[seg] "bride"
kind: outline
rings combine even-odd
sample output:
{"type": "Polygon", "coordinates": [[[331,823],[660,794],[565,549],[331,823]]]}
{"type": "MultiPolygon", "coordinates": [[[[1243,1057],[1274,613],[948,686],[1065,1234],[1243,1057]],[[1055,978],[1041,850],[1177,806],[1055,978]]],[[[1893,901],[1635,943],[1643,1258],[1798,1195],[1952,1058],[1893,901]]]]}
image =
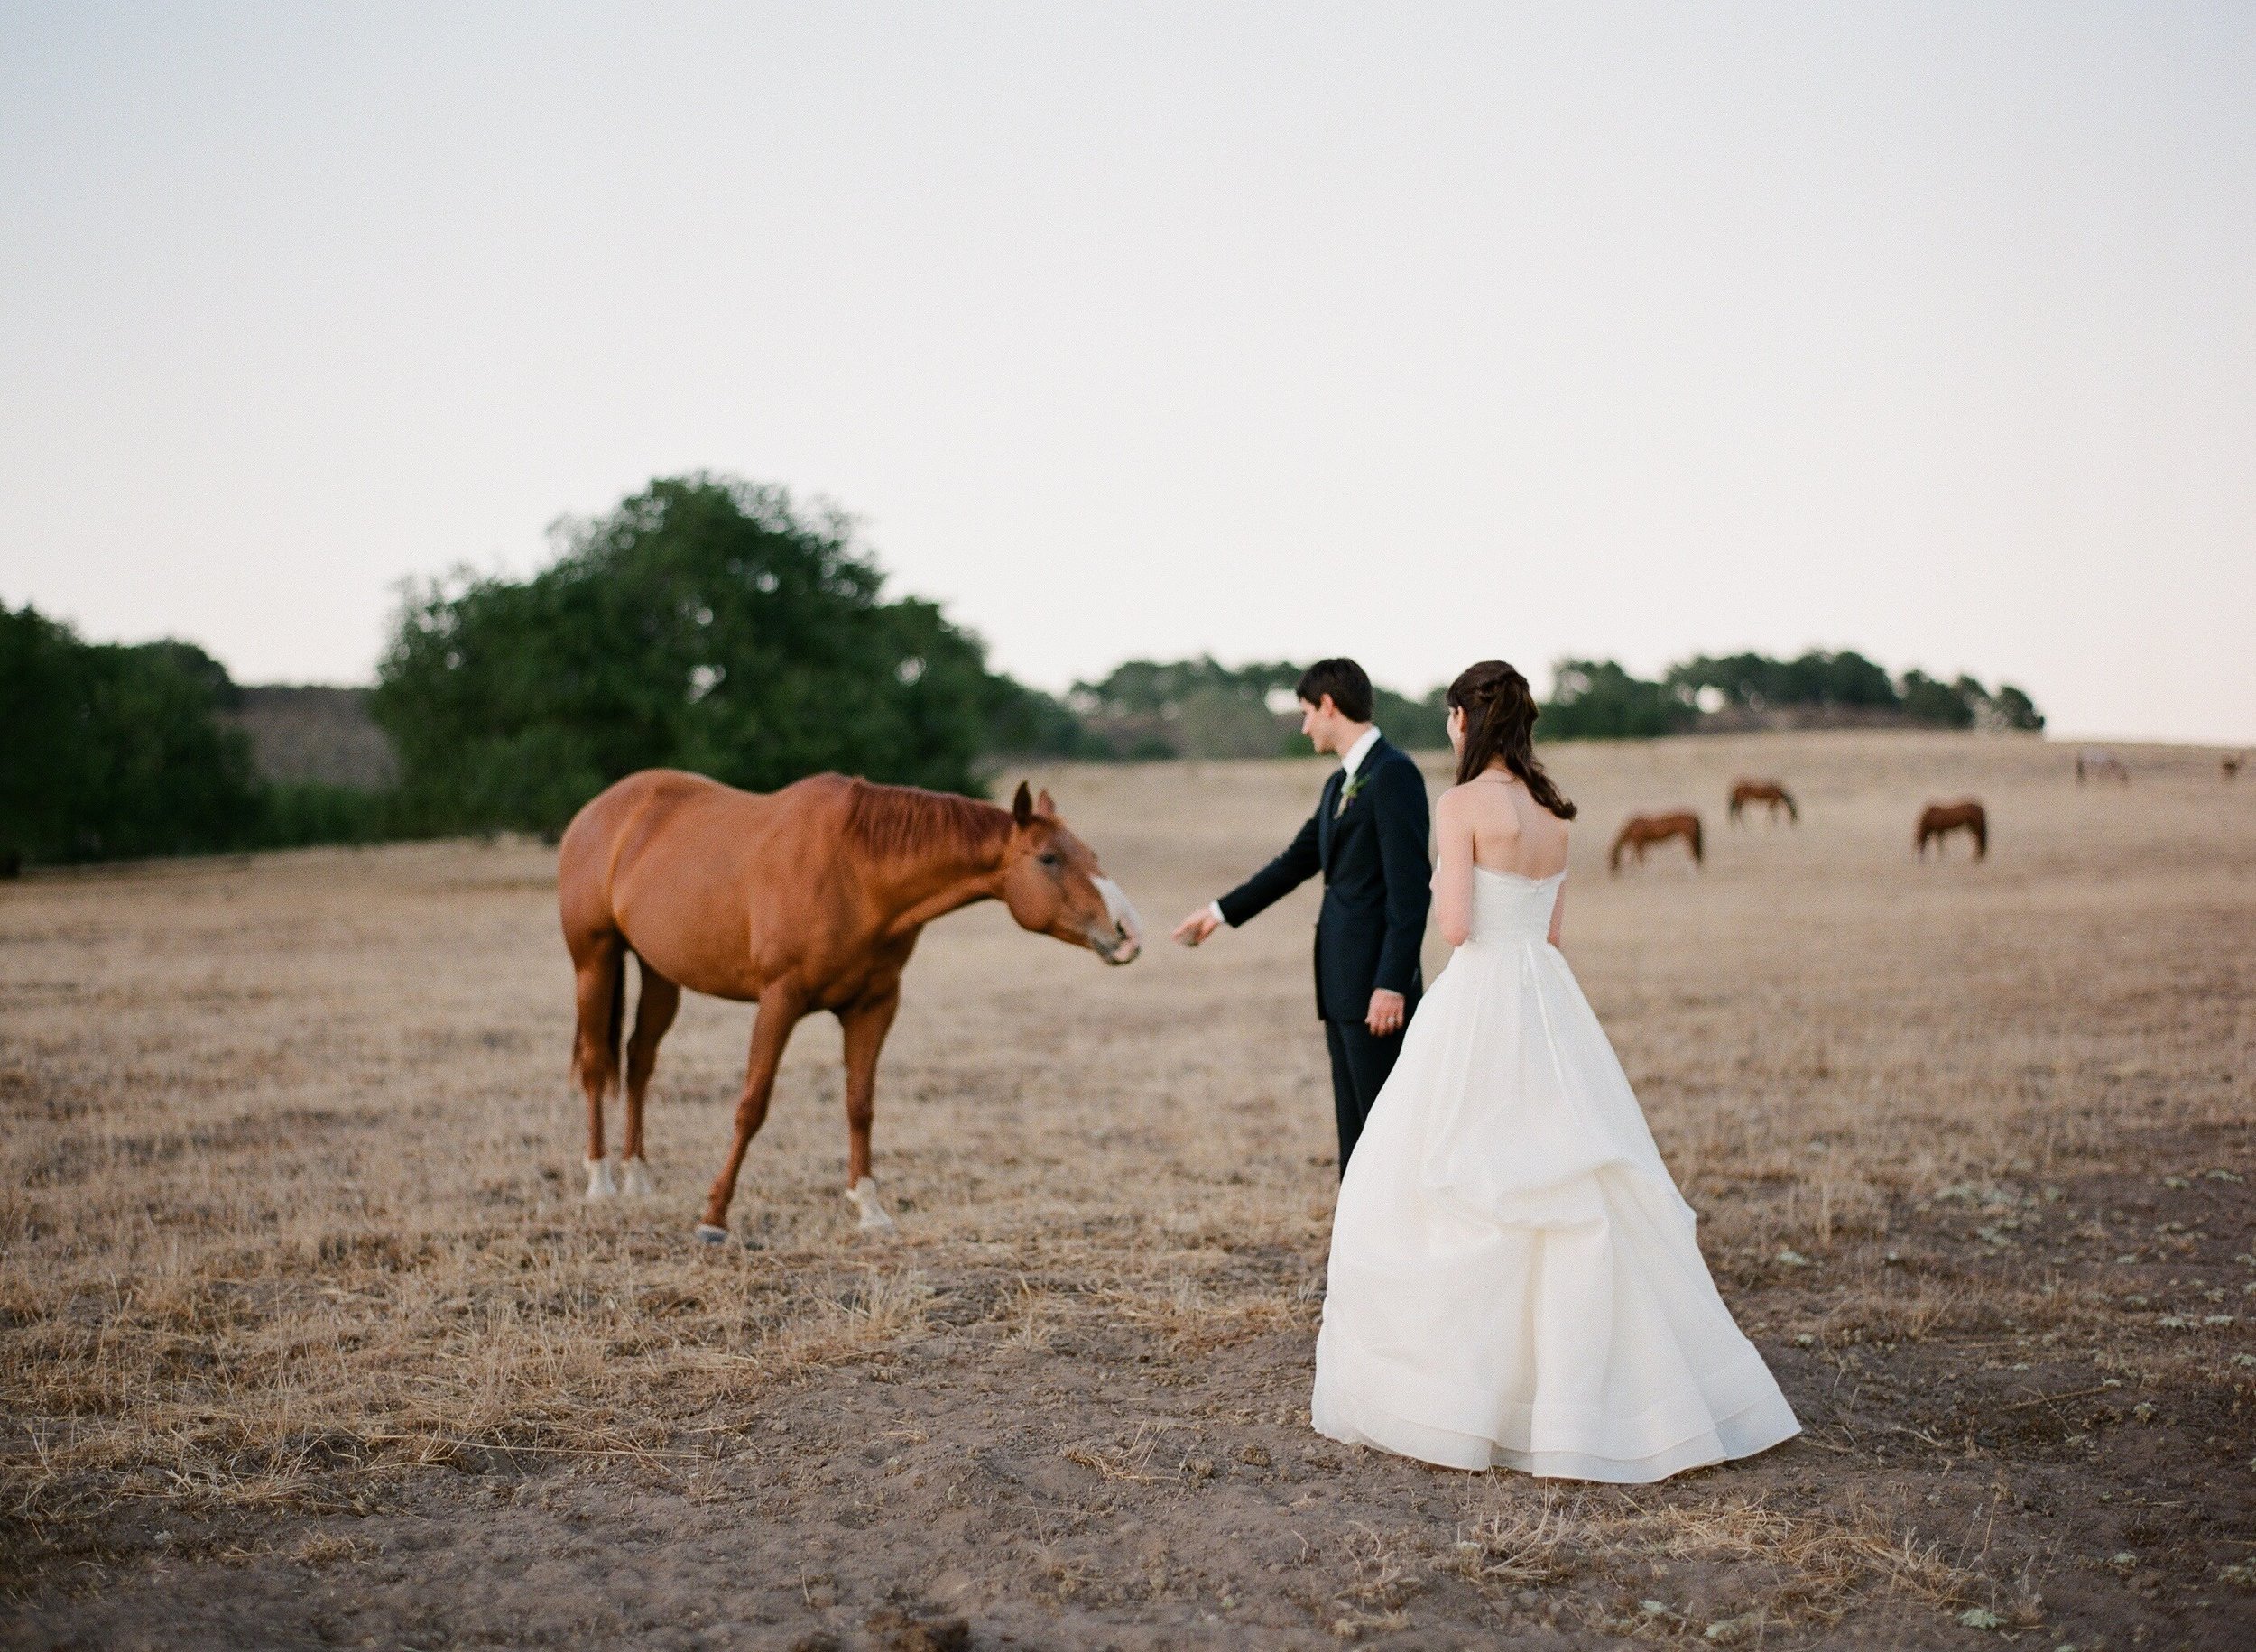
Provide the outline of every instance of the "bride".
{"type": "Polygon", "coordinates": [[[1442,1465],[1617,1482],[1649,1482],[1696,1466],[1758,1453],[1798,1433],[1798,1423],[1763,1362],[1721,1301],[1695,1241],[1695,1217],[1667,1170],[1612,1047],[1558,949],[1572,804],[1563,798],[1531,752],[1536,706],[1524,676],[1502,660],[1469,667],[1446,694],[1458,780],[1436,807],[1435,915],[1455,954],[1422,1002],[1345,1174],[1337,1203],[1311,1408],[1319,1433],[1442,1465]]]}

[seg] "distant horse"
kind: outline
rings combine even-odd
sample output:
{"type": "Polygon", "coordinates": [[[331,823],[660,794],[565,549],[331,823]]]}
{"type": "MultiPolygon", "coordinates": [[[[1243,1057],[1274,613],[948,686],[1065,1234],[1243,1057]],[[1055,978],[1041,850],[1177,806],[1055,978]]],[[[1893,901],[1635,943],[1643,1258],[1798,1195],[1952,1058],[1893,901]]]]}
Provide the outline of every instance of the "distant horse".
{"type": "Polygon", "coordinates": [[[2245,752],[2236,752],[2224,755],[2220,760],[2221,776],[2229,782],[2236,778],[2245,760],[2245,752]]]}
{"type": "Polygon", "coordinates": [[[643,1108],[659,1044],[676,1015],[681,988],[758,1005],[732,1148],[706,1202],[699,1238],[720,1243],[743,1158],[765,1117],[783,1048],[797,1020],[816,1011],[834,1013],[842,1026],[849,1142],[847,1190],[865,1230],[894,1231],[871,1175],[870,1142],[877,1058],[898,1006],[901,974],[927,922],[977,900],[1001,899],[1022,928],[1090,949],[1114,965],[1132,962],[1142,945],[1137,915],[1088,848],[1059,819],[1049,797],[1020,785],[1012,808],[824,773],[761,796],[689,773],[655,769],[625,777],[584,806],[563,835],[559,854],[559,895],[564,934],[578,979],[574,1075],[587,1097],[589,1199],[621,1191],[605,1151],[604,1098],[618,1086],[626,955],[639,959],[640,992],[634,1031],[626,1047],[624,1186],[629,1195],[653,1191],[643,1155],[643,1108]]]}
{"type": "Polygon", "coordinates": [[[1782,807],[1790,822],[1798,823],[1798,810],[1794,799],[1780,781],[1742,778],[1734,782],[1729,798],[1728,818],[1734,826],[1741,822],[1743,808],[1751,802],[1766,804],[1766,817],[1774,823],[1782,807]]]}
{"type": "Polygon", "coordinates": [[[1633,816],[1624,822],[1613,842],[1609,855],[1609,872],[1618,873],[1624,849],[1632,851],[1638,864],[1642,865],[1648,847],[1679,836],[1685,840],[1696,867],[1703,863],[1703,835],[1700,818],[1696,813],[1687,811],[1658,816],[1633,816]]]}
{"type": "Polygon", "coordinates": [[[1963,828],[1970,835],[1974,846],[1974,857],[1978,860],[1986,857],[1987,839],[1986,810],[1978,800],[1966,799],[1952,804],[1929,804],[1919,818],[1917,835],[1917,851],[1923,860],[1930,839],[1936,843],[1938,859],[1942,857],[1949,833],[1963,828]]]}
{"type": "Polygon", "coordinates": [[[2131,774],[2127,766],[2111,752],[2094,748],[2084,748],[2077,752],[2075,761],[2076,782],[2080,786],[2090,780],[2111,780],[2127,787],[2131,782],[2131,774]]]}

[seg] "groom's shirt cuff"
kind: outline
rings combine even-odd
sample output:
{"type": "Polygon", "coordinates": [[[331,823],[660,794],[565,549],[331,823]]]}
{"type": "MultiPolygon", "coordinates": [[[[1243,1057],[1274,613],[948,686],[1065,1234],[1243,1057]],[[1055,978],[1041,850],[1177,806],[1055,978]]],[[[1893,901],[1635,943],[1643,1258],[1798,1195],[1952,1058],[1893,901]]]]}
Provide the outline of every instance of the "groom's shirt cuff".
{"type": "Polygon", "coordinates": [[[1217,900],[1209,902],[1208,911],[1217,924],[1225,927],[1231,927],[1217,900]]]}

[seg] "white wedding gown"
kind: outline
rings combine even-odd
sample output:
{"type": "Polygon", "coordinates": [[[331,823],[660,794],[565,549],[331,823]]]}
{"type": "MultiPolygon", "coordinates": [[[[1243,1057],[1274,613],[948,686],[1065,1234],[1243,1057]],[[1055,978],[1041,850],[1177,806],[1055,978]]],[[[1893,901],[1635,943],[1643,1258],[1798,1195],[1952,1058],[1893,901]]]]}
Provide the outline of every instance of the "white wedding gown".
{"type": "Polygon", "coordinates": [[[1760,1452],[1798,1433],[1798,1423],[1767,1368],[1720,1299],[1695,1241],[1695,1216],[1669,1177],[1610,1043],[1547,929],[1563,873],[1537,881],[1475,867],[1472,931],[1425,997],[1347,1166],[1336,1214],[1311,1408],[1319,1433],[1447,1466],[1619,1482],[1649,1482],[1696,1466],[1760,1452]]]}

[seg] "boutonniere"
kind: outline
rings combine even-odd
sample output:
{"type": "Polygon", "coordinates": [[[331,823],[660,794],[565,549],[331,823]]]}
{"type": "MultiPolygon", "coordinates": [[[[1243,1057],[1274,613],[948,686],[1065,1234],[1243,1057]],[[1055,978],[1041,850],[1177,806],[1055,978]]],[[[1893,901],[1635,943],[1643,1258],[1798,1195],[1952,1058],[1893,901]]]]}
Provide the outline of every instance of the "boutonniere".
{"type": "Polygon", "coordinates": [[[1347,777],[1343,786],[1335,808],[1335,819],[1342,817],[1364,787],[1368,778],[1366,771],[1361,769],[1347,777]]]}

